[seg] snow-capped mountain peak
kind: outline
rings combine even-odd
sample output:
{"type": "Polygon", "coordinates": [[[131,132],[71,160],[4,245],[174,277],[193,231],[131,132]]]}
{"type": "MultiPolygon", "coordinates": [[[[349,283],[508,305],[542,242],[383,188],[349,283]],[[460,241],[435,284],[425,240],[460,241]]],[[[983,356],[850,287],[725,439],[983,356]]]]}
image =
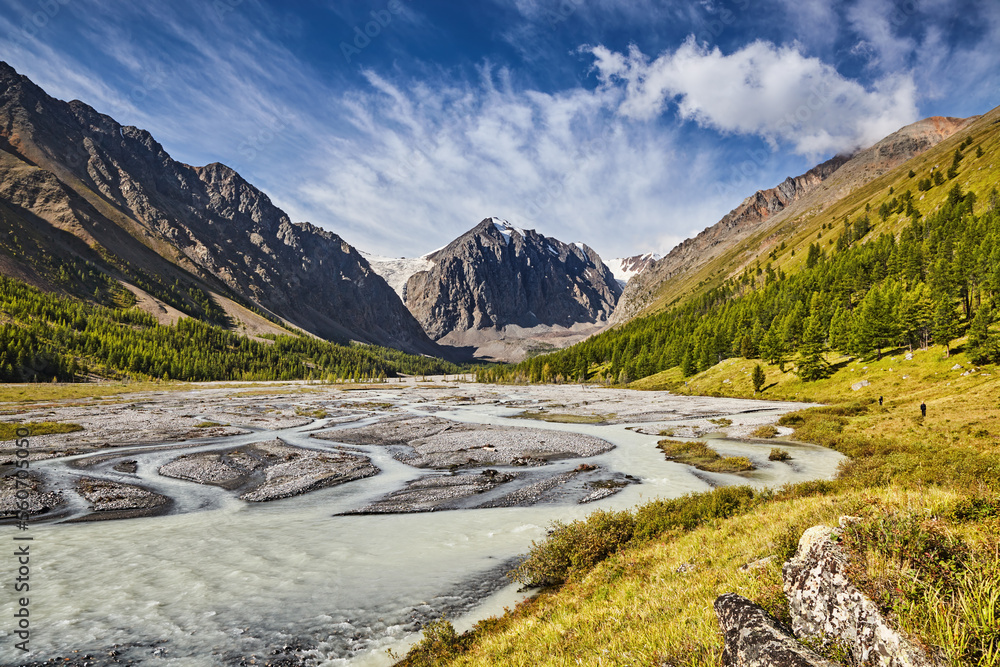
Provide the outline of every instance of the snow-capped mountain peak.
{"type": "Polygon", "coordinates": [[[510,243],[512,233],[516,233],[525,239],[526,235],[525,230],[510,224],[508,221],[495,217],[491,217],[490,220],[499,233],[503,236],[506,242],[510,243]]]}

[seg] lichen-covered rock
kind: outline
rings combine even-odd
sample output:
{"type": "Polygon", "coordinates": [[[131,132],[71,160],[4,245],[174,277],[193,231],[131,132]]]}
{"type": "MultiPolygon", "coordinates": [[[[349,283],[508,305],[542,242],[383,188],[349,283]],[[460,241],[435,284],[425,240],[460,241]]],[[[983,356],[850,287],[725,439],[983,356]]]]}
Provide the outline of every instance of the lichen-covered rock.
{"type": "Polygon", "coordinates": [[[783,567],[784,590],[789,602],[795,637],[819,637],[822,641],[837,640],[849,649],[853,664],[883,667],[935,667],[940,664],[888,625],[874,603],[852,584],[847,577],[848,556],[836,540],[841,531],[825,526],[816,526],[807,530],[801,537],[796,555],[783,567]]]}
{"type": "Polygon", "coordinates": [[[762,608],[744,597],[731,593],[727,593],[717,598],[714,605],[725,640],[725,649],[723,655],[723,665],[730,667],[837,667],[835,663],[824,658],[808,647],[798,642],[787,629],[783,627],[762,608]]]}

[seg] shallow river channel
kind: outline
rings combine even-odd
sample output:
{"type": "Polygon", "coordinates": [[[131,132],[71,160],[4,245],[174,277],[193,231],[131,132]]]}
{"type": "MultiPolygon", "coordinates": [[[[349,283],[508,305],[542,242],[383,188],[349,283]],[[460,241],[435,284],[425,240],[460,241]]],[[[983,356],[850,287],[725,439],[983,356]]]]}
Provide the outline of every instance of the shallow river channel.
{"type": "MultiPolygon", "coordinates": [[[[65,437],[80,452],[32,462],[32,469],[54,487],[70,489],[81,475],[138,485],[173,500],[169,512],[158,516],[73,522],[89,513],[86,500],[68,490],[58,519],[35,518],[31,526],[31,655],[16,650],[11,619],[16,607],[9,593],[0,599],[0,664],[13,665],[92,655],[95,664],[147,664],[168,667],[263,663],[276,655],[307,656],[307,664],[364,666],[392,664],[387,648],[401,655],[419,636],[420,625],[446,614],[461,630],[526,596],[503,575],[555,521],[581,518],[599,508],[627,509],[652,498],[674,497],[723,485],[773,486],[834,476],[842,456],[824,448],[781,440],[755,440],[749,433],[802,404],[673,396],[666,393],[553,387],[500,387],[455,383],[445,386],[410,386],[348,392],[330,388],[249,396],[231,388],[151,394],[128,403],[56,407],[25,418],[83,423],[85,431],[65,437]],[[457,422],[586,435],[612,443],[614,449],[589,457],[558,456],[532,469],[492,463],[498,474],[540,471],[566,475],[584,463],[629,481],[612,495],[581,505],[579,494],[548,492],[532,505],[422,512],[350,514],[422,477],[451,473],[411,466],[395,447],[337,442],[337,432],[415,415],[457,422]],[[348,452],[370,458],[379,474],[269,502],[247,502],[224,488],[158,474],[160,467],[178,456],[276,440],[295,447],[348,452]],[[663,432],[683,440],[702,439],[723,456],[748,456],[758,469],[742,475],[710,474],[667,460],[655,445],[663,432]],[[239,433],[176,438],[156,437],[158,420],[214,421],[241,428],[239,433]],[[100,420],[137,420],[127,444],[105,434],[100,450],[86,451],[84,436],[101,430],[100,420]],[[299,417],[292,426],[242,419],[269,406],[299,417]],[[580,414],[603,423],[558,423],[545,417],[580,414]],[[770,462],[766,456],[775,445],[792,454],[788,462],[770,462]],[[137,462],[134,472],[118,472],[112,464],[126,458],[137,462]],[[540,419],[516,418],[528,409],[540,419]],[[309,417],[322,407],[332,416],[309,417]],[[98,465],[80,460],[101,457],[98,465]]],[[[10,593],[14,559],[2,558],[3,588],[10,593]]],[[[8,546],[19,531],[7,523],[0,532],[8,546]]]]}

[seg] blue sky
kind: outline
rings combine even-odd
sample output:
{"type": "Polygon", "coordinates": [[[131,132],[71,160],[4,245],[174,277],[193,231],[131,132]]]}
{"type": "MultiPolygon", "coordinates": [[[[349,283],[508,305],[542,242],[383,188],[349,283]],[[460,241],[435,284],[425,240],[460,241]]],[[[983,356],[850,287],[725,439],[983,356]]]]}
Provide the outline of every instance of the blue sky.
{"type": "Polygon", "coordinates": [[[662,0],[478,0],[466,3],[414,0],[299,1],[216,0],[139,3],[102,0],[0,0],[0,57],[58,98],[82,100],[123,123],[147,128],[176,159],[190,164],[227,163],[268,194],[293,217],[331,229],[362,250],[390,256],[415,256],[438,248],[489,215],[568,241],[585,241],[606,258],[667,249],[717,220],[755,190],[776,184],[835,154],[866,145],[910,122],[932,115],[969,116],[1000,105],[1000,5],[996,0],[662,0]]]}

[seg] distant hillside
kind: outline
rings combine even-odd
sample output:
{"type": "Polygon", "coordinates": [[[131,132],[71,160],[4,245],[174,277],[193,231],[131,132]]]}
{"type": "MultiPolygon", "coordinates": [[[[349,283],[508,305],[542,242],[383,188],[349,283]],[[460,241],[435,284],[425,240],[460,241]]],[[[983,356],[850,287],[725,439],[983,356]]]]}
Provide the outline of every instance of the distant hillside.
{"type": "Polygon", "coordinates": [[[678,275],[674,284],[690,285],[690,292],[674,297],[671,308],[634,319],[564,351],[536,357],[512,370],[488,372],[483,376],[535,380],[584,377],[612,382],[627,382],[677,368],[683,378],[702,372],[728,358],[741,357],[794,367],[798,376],[808,381],[826,376],[836,354],[876,359],[889,350],[951,344],[967,334],[966,352],[979,364],[992,364],[1000,360],[1000,341],[992,328],[1000,298],[1000,275],[996,270],[1000,256],[1000,162],[1000,107],[970,123],[938,145],[820,209],[811,208],[773,228],[760,230],[697,272],[678,275]],[[693,279],[709,270],[709,278],[693,279]]]}
{"type": "Polygon", "coordinates": [[[782,242],[794,229],[809,226],[807,221],[852,193],[970,125],[975,119],[962,119],[934,117],[907,126],[866,149],[849,156],[836,156],[802,175],[788,179],[774,188],[753,193],[718,223],[680,244],[626,287],[611,323],[622,323],[642,312],[654,312],[692,294],[705,291],[741,270],[750,262],[782,242]]]}

